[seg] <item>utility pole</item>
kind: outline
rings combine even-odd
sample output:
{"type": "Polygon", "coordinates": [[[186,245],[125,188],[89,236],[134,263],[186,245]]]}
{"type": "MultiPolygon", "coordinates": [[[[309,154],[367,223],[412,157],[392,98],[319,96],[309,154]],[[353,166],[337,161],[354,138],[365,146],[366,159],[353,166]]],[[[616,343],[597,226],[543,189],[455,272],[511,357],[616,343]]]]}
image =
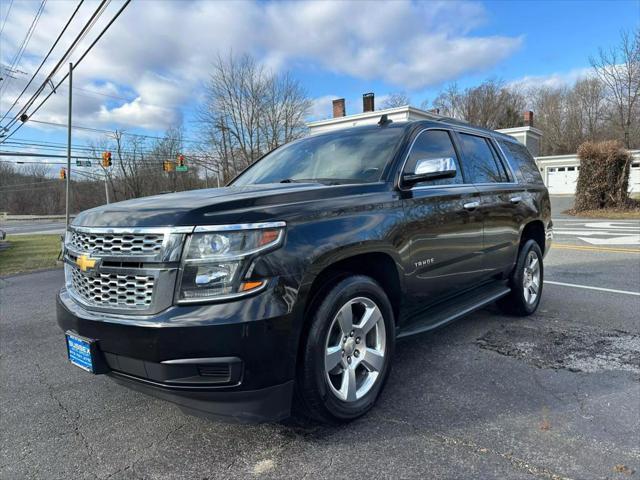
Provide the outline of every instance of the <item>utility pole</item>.
{"type": "Polygon", "coordinates": [[[109,204],[110,202],[109,191],[108,186],[106,169],[104,168],[103,167],[104,173],[104,184],[105,192],[106,204],[109,204]]]}
{"type": "Polygon", "coordinates": [[[70,189],[71,167],[71,153],[72,119],[72,81],[73,63],[69,62],[69,74],[68,115],[68,131],[67,138],[68,142],[67,147],[67,163],[66,182],[65,205],[65,209],[66,229],[68,229],[70,221],[70,189]]]}

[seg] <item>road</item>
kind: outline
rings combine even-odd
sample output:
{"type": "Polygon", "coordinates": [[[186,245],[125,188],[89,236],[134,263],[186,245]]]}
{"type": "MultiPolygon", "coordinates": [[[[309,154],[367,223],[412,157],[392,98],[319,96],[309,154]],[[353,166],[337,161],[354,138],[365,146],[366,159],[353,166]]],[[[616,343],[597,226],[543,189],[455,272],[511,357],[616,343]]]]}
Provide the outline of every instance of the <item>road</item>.
{"type": "Polygon", "coordinates": [[[64,233],[65,227],[64,221],[60,222],[61,221],[10,221],[0,223],[0,229],[5,231],[9,235],[41,234],[60,234],[64,233]]]}
{"type": "Polygon", "coordinates": [[[539,312],[525,319],[505,316],[493,307],[471,315],[448,328],[399,342],[391,377],[376,407],[365,417],[343,427],[326,427],[309,424],[233,425],[187,416],[174,406],[115,385],[107,377],[91,375],[67,363],[63,335],[54,322],[53,296],[63,281],[59,270],[1,279],[0,360],[0,478],[200,479],[229,478],[372,478],[629,479],[640,477],[640,251],[632,245],[598,246],[585,243],[576,235],[562,235],[546,260],[546,282],[539,312]],[[583,286],[627,292],[592,290],[583,286]]]}

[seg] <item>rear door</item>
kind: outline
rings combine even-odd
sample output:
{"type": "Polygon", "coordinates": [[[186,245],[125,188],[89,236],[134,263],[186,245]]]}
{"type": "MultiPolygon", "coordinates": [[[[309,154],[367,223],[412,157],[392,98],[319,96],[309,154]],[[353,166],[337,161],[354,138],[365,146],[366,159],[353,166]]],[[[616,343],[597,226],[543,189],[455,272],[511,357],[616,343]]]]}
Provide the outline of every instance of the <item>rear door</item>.
{"type": "Polygon", "coordinates": [[[495,143],[491,137],[460,131],[457,134],[463,155],[463,167],[470,180],[479,191],[482,199],[480,209],[484,226],[483,233],[483,266],[486,277],[509,272],[514,265],[519,245],[520,231],[525,209],[523,208],[524,188],[517,180],[514,173],[503,160],[495,143]]]}
{"type": "Polygon", "coordinates": [[[457,171],[455,177],[426,181],[406,188],[401,186],[405,216],[405,243],[410,248],[404,253],[406,282],[410,299],[416,309],[422,309],[468,287],[476,282],[481,273],[482,227],[482,215],[479,209],[480,196],[476,188],[465,181],[458,154],[452,140],[452,133],[445,129],[424,129],[416,135],[405,162],[403,173],[414,173],[417,160],[448,158],[454,159],[457,171]]]}

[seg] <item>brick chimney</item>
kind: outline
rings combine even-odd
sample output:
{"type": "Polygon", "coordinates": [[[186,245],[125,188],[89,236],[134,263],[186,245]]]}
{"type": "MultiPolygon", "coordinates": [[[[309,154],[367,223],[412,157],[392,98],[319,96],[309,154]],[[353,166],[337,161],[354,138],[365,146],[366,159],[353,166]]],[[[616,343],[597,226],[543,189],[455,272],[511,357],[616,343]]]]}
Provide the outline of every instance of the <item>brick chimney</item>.
{"type": "Polygon", "coordinates": [[[345,99],[343,98],[339,98],[341,99],[336,99],[332,101],[333,107],[333,118],[342,117],[346,115],[345,103],[345,99]]]}
{"type": "Polygon", "coordinates": [[[531,111],[525,111],[524,114],[524,126],[528,126],[533,127],[534,125],[534,113],[531,111]]]}
{"type": "Polygon", "coordinates": [[[374,99],[374,93],[370,92],[371,93],[367,93],[363,94],[363,112],[372,112],[375,110],[374,99]]]}

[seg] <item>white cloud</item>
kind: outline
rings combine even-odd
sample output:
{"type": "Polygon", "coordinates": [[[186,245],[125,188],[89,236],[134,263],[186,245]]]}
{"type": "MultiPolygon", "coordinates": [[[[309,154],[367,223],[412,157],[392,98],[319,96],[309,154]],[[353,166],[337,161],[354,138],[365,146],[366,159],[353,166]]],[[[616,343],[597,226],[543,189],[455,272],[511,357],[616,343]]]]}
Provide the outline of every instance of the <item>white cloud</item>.
{"type": "Polygon", "coordinates": [[[336,95],[327,95],[319,97],[313,99],[309,115],[309,120],[321,120],[329,118],[332,116],[332,101],[340,97],[336,95]]]}
{"type": "MultiPolygon", "coordinates": [[[[229,52],[254,54],[267,68],[288,69],[293,65],[306,66],[366,80],[381,80],[398,89],[413,90],[440,83],[468,73],[486,70],[509,56],[523,43],[521,37],[475,36],[470,33],[486,21],[485,7],[475,2],[419,2],[403,1],[383,2],[345,1],[263,2],[259,1],[221,2],[207,0],[188,2],[133,2],[74,73],[74,85],[110,95],[127,97],[131,101],[119,101],[99,96],[81,95],[74,98],[74,113],[78,123],[101,126],[116,122],[121,127],[140,126],[151,129],[163,129],[182,118],[179,111],[166,109],[197,99],[215,56],[229,52]]],[[[73,2],[49,2],[20,65],[22,70],[32,73],[77,4],[73,2]]],[[[16,1],[3,34],[0,61],[9,63],[37,9],[39,1],[16,1]]],[[[44,69],[48,71],[96,7],[98,2],[84,2],[78,17],[44,69]]],[[[66,101],[59,95],[37,114],[39,118],[57,121],[66,117],[66,101]]],[[[77,50],[76,58],[123,3],[114,1],[77,50]]],[[[25,81],[15,81],[3,96],[1,110],[6,109],[25,81]]],[[[314,115],[321,116],[327,114],[315,108],[314,115]]]]}
{"type": "Polygon", "coordinates": [[[545,87],[558,88],[566,86],[571,86],[581,79],[591,76],[593,72],[592,68],[588,67],[573,69],[566,72],[556,72],[548,75],[530,76],[526,76],[509,82],[508,85],[525,91],[537,87],[545,87]]]}

